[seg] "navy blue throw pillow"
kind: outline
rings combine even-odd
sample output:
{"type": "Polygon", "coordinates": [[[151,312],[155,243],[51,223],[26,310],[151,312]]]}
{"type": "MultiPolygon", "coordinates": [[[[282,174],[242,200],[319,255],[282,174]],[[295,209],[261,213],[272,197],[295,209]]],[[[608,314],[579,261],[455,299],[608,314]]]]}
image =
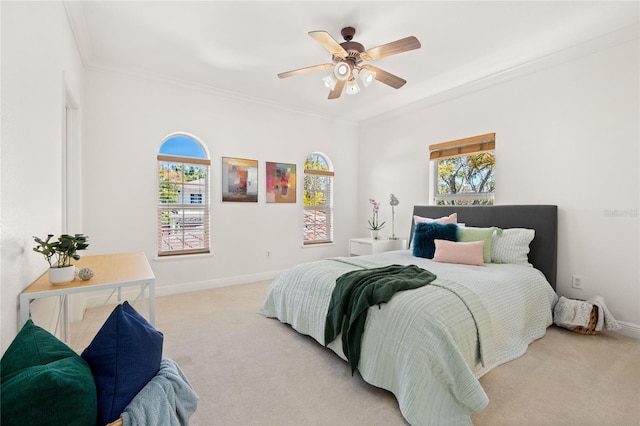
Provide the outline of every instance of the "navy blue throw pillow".
{"type": "Polygon", "coordinates": [[[435,253],[435,245],[434,240],[437,239],[452,241],[457,241],[458,225],[453,223],[443,224],[432,222],[424,222],[415,224],[413,240],[412,243],[414,256],[432,259],[435,253]]]}
{"type": "Polygon", "coordinates": [[[126,301],[122,305],[118,305],[112,312],[90,344],[81,355],[91,368],[97,391],[98,423],[104,425],[116,420],[135,396],[159,371],[162,356],[163,334],[156,329],[126,301]]]}

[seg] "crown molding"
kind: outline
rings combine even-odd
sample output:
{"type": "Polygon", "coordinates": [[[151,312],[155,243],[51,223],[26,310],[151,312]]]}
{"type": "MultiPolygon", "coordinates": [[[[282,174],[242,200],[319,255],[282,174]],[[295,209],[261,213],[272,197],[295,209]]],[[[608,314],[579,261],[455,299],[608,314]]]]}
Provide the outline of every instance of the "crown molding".
{"type": "Polygon", "coordinates": [[[164,74],[150,72],[145,70],[137,70],[120,68],[94,63],[86,67],[87,70],[107,74],[121,75],[126,77],[156,82],[162,84],[167,84],[189,90],[207,93],[215,96],[237,101],[249,103],[272,109],[280,110],[289,113],[298,114],[334,123],[336,122],[349,125],[356,125],[357,123],[351,120],[322,115],[309,111],[298,109],[282,104],[262,98],[250,96],[200,83],[168,76],[164,74]]]}
{"type": "Polygon", "coordinates": [[[640,35],[640,24],[634,24],[570,47],[558,50],[542,56],[510,66],[500,70],[482,75],[478,74],[449,82],[443,81],[439,84],[433,85],[424,84],[425,90],[419,90],[419,99],[411,103],[377,115],[359,120],[360,124],[398,117],[412,111],[429,107],[493,86],[537,72],[626,43],[638,40],[640,35]]]}
{"type": "Polygon", "coordinates": [[[62,2],[76,45],[78,51],[82,62],[85,68],[89,67],[93,53],[90,41],[90,34],[87,25],[81,2],[77,1],[63,0],[62,2]]]}

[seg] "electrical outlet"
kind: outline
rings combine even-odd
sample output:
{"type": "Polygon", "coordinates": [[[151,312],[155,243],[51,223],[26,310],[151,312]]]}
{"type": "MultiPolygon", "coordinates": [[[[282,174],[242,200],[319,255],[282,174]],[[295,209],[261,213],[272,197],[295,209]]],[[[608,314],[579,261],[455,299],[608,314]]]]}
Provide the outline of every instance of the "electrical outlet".
{"type": "Polygon", "coordinates": [[[572,278],[572,287],[578,289],[582,289],[583,281],[582,282],[582,277],[577,275],[573,275],[572,278]]]}

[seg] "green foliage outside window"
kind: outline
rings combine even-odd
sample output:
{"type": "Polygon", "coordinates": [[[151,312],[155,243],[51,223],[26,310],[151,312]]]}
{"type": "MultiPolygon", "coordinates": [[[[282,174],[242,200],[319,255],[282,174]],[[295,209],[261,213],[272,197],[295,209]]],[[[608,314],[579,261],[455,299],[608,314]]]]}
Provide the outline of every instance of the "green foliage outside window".
{"type": "MultiPolygon", "coordinates": [[[[180,197],[180,189],[182,183],[188,183],[206,177],[206,170],[202,167],[179,163],[174,163],[166,162],[159,165],[159,174],[160,188],[159,195],[161,204],[172,204],[179,203],[180,197]]],[[[169,224],[171,220],[169,212],[161,212],[161,224],[169,224]]]]}
{"type": "Polygon", "coordinates": [[[470,155],[437,160],[437,188],[436,198],[439,205],[449,204],[454,205],[489,205],[494,203],[492,195],[495,191],[495,158],[494,151],[470,155]]]}
{"type": "MultiPolygon", "coordinates": [[[[304,175],[304,189],[303,193],[304,203],[305,206],[317,206],[324,205],[326,201],[325,193],[329,180],[327,176],[307,174],[304,175]]],[[[328,171],[329,169],[325,160],[321,157],[317,155],[311,155],[307,157],[304,169],[309,170],[328,171]]]]}
{"type": "Polygon", "coordinates": [[[332,236],[333,210],[332,212],[332,183],[333,177],[326,159],[322,155],[313,153],[307,157],[304,168],[305,168],[303,197],[304,207],[304,216],[303,239],[305,244],[322,243],[331,242],[332,236]]]}

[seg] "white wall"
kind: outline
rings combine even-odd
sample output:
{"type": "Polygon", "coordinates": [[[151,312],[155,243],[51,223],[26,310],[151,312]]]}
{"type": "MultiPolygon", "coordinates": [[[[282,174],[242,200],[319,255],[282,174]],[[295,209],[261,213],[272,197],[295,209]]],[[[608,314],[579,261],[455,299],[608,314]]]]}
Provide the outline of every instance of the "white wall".
{"type": "MultiPolygon", "coordinates": [[[[615,318],[625,323],[626,330],[640,336],[639,220],[638,216],[639,200],[639,48],[637,40],[620,45],[431,106],[406,109],[385,119],[371,120],[361,125],[359,139],[359,161],[368,167],[359,167],[358,210],[358,225],[364,231],[370,210],[367,201],[370,196],[387,203],[389,193],[394,193],[401,201],[396,210],[396,234],[408,237],[412,205],[429,203],[428,145],[435,143],[492,132],[496,132],[496,204],[555,204],[559,206],[559,224],[558,293],[568,297],[585,299],[594,295],[603,295],[615,318]],[[583,276],[583,291],[571,289],[571,274],[583,276]]],[[[386,206],[384,219],[390,219],[390,207],[386,206]]]]}
{"type": "Polygon", "coordinates": [[[88,73],[87,102],[89,106],[85,119],[84,174],[85,225],[92,244],[92,254],[128,251],[145,251],[156,276],[157,294],[161,295],[275,277],[278,272],[298,263],[328,256],[346,255],[351,229],[355,225],[357,164],[356,149],[357,126],[317,118],[224,96],[195,87],[184,86],[169,82],[93,70],[88,73]],[[157,153],[163,139],[173,132],[187,132],[196,136],[206,145],[211,157],[212,256],[156,260],[157,153]],[[332,160],[335,171],[335,245],[302,248],[302,172],[306,156],[315,151],[323,152],[332,160]],[[259,201],[255,203],[221,202],[221,156],[259,160],[259,201]],[[297,164],[297,204],[267,204],[265,190],[265,161],[297,164]],[[271,259],[266,259],[266,251],[271,251],[271,259]]]}
{"type": "MultiPolygon", "coordinates": [[[[58,2],[1,2],[2,73],[1,80],[2,121],[1,126],[2,147],[1,168],[1,216],[2,220],[1,243],[2,248],[0,285],[2,297],[1,314],[1,348],[3,352],[16,334],[18,294],[47,269],[48,265],[42,256],[32,252],[32,235],[45,236],[49,233],[59,234],[62,229],[62,154],[65,93],[73,96],[78,107],[82,108],[84,85],[83,70],[62,4],[58,2]]],[[[51,324],[51,318],[39,318],[38,323],[51,324]]],[[[46,302],[32,305],[37,312],[37,306],[50,304],[46,302]]]]}

